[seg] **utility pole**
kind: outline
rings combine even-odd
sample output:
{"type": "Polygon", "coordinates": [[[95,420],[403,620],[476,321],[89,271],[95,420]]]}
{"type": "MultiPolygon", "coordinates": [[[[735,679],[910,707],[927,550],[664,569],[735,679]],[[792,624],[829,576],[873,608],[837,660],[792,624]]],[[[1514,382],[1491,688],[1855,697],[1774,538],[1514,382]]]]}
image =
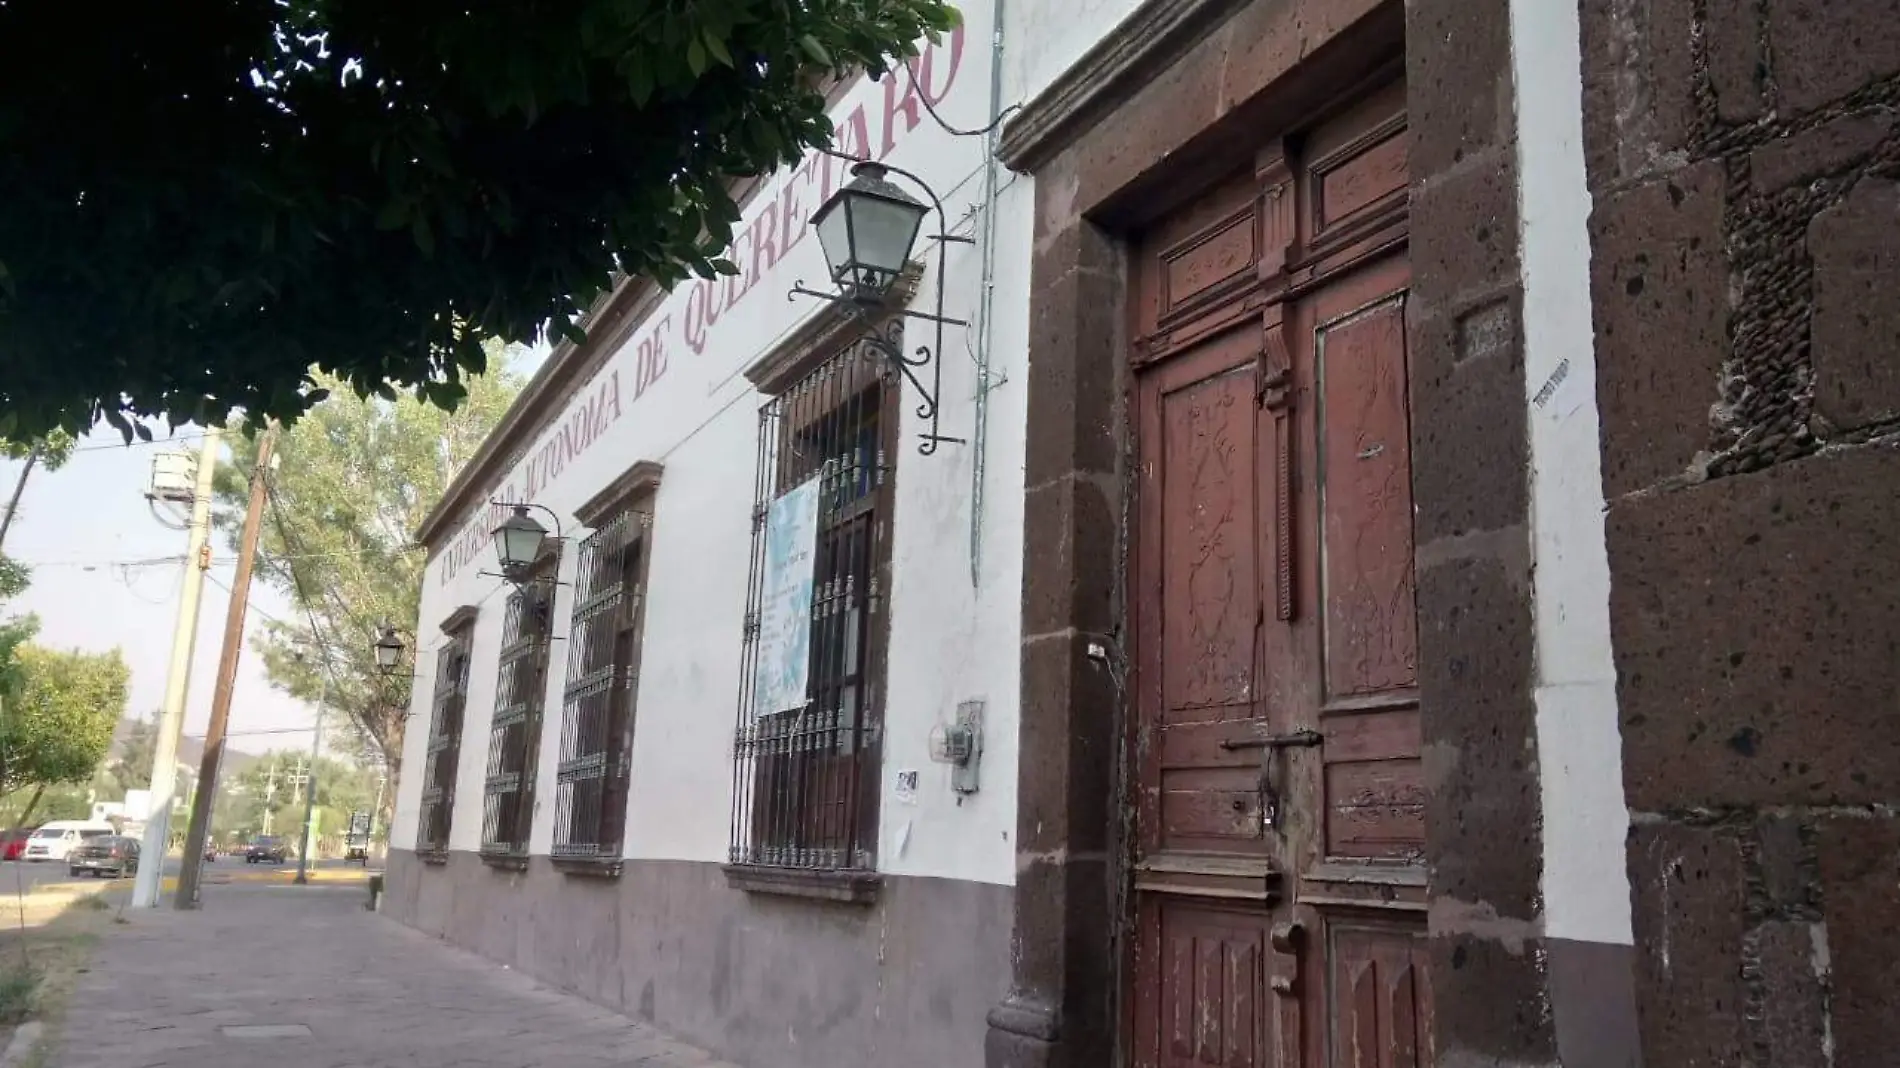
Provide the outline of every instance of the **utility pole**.
{"type": "Polygon", "coordinates": [[[213,426],[206,431],[198,459],[188,539],[187,557],[173,639],[165,691],[154,746],[154,761],[149,785],[152,805],[143,841],[143,856],[160,858],[161,862],[139,866],[131,900],[133,908],[157,907],[176,793],[176,765],[196,639],[204,572],[209,568],[209,540],[215,468],[221,444],[220,430],[213,426]]]}
{"type": "Polygon", "coordinates": [[[238,662],[244,638],[244,626],[263,511],[267,500],[267,485],[277,430],[274,423],[259,436],[256,463],[250,474],[250,496],[239,544],[235,574],[195,801],[191,814],[174,906],[178,910],[196,909],[199,904],[199,887],[205,844],[216,792],[238,662]]]}
{"type": "Polygon", "coordinates": [[[264,836],[270,836],[272,829],[272,814],[276,784],[276,776],[278,765],[278,759],[274,756],[267,770],[267,779],[264,792],[265,800],[262,815],[262,828],[260,833],[264,836]]]}
{"type": "Polygon", "coordinates": [[[319,754],[329,685],[328,662],[323,665],[325,670],[319,698],[309,771],[306,783],[304,820],[298,867],[294,882],[297,886],[308,884],[308,861],[312,845],[314,814],[314,797],[316,786],[316,764],[319,754]]]}

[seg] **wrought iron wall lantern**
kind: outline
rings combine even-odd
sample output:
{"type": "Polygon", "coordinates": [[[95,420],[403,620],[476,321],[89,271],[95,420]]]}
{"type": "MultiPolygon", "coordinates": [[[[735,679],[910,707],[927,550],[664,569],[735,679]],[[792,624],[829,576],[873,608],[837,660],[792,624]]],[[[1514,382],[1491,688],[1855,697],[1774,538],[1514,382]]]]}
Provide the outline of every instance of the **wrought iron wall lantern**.
{"type": "Polygon", "coordinates": [[[541,557],[549,531],[528,513],[533,509],[546,513],[555,525],[554,539],[558,542],[565,541],[559,518],[551,509],[537,503],[491,502],[512,509],[512,514],[494,529],[491,536],[494,543],[501,572],[499,576],[519,586],[533,581],[532,570],[541,557]]]}
{"type": "Polygon", "coordinates": [[[380,636],[373,646],[373,650],[376,666],[379,673],[385,676],[392,676],[398,672],[406,646],[393,625],[386,622],[381,627],[380,636]]]}
{"type": "Polygon", "coordinates": [[[942,443],[962,444],[966,440],[939,434],[944,326],[968,326],[968,321],[943,316],[947,247],[950,243],[974,243],[972,238],[950,235],[941,199],[916,174],[888,165],[829,152],[825,153],[852,162],[852,180],[833,194],[811,218],[838,292],[829,293],[808,289],[800,279],[790,293],[825,300],[868,327],[861,341],[915,387],[921,398],[915,413],[929,425],[920,435],[919,453],[932,455],[942,443]],[[902,343],[901,321],[894,319],[886,330],[876,328],[887,296],[908,263],[924,219],[934,209],[938,231],[928,237],[937,243],[936,304],[933,314],[897,308],[895,315],[935,324],[935,343],[907,353],[902,343]],[[892,173],[909,180],[930,199],[928,207],[890,179],[892,173]]]}

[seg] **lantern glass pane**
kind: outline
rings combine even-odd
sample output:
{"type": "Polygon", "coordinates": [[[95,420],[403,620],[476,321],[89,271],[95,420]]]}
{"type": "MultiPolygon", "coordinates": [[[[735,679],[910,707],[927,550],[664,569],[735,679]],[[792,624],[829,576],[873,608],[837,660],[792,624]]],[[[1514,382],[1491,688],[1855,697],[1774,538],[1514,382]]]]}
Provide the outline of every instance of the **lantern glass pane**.
{"type": "Polygon", "coordinates": [[[843,283],[852,258],[849,211],[845,205],[834,200],[814,223],[833,282],[843,283]]]}
{"type": "Polygon", "coordinates": [[[861,283],[869,283],[881,288],[888,287],[904,267],[909,258],[923,214],[923,207],[871,196],[854,197],[847,205],[851,219],[855,258],[860,269],[868,269],[875,279],[861,278],[861,283]]]}
{"type": "Polygon", "coordinates": [[[533,563],[538,556],[545,532],[531,523],[517,523],[511,520],[495,530],[495,540],[499,560],[504,567],[525,567],[533,563]]]}

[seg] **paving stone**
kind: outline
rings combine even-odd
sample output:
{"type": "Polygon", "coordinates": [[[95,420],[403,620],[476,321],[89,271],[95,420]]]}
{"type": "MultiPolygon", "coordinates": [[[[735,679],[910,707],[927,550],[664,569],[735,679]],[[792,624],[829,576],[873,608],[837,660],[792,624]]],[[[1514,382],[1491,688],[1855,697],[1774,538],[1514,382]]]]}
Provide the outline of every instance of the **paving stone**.
{"type": "Polygon", "coordinates": [[[85,1023],[54,1054],[52,1068],[321,1068],[384,1066],[463,1068],[579,1068],[623,1064],[654,1068],[733,1068],[636,1020],[622,1017],[364,911],[361,889],[309,888],[293,893],[234,886],[206,889],[202,911],[182,914],[168,909],[135,913],[101,939],[92,966],[75,993],[70,1018],[85,1023]]]}

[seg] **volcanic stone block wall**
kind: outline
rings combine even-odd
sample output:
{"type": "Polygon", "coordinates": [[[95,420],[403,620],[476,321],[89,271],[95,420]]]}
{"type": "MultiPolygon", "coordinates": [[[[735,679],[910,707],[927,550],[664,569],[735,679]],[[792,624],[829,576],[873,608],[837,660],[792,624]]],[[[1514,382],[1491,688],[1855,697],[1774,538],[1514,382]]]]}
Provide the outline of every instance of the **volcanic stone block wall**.
{"type": "Polygon", "coordinates": [[[1582,0],[1586,150],[1592,199],[1592,277],[1612,598],[1637,945],[1637,998],[1646,1065],[1769,1064],[1794,1067],[1893,1063],[1890,1022],[1900,1010],[1900,429],[1900,21],[1888,0],[1582,0]]]}

